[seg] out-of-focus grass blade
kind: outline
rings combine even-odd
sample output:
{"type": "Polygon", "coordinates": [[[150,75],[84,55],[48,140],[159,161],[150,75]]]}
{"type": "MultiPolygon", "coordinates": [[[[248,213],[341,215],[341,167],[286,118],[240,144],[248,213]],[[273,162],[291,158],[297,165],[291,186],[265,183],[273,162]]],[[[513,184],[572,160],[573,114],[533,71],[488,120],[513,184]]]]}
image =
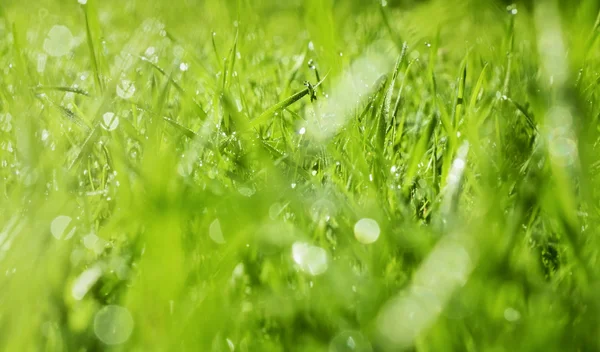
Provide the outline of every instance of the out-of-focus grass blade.
{"type": "Polygon", "coordinates": [[[405,42],[402,47],[401,53],[397,60],[392,76],[392,78],[390,82],[384,98],[381,112],[379,116],[377,132],[377,146],[383,154],[385,143],[385,137],[387,130],[387,125],[391,120],[390,113],[393,93],[395,86],[396,80],[401,67],[405,59],[407,51],[407,45],[405,42]]]}
{"type": "Polygon", "coordinates": [[[68,92],[80,95],[86,96],[90,96],[89,92],[79,88],[70,87],[56,86],[40,86],[39,87],[35,87],[31,88],[33,89],[38,93],[42,91],[57,91],[68,92]]]}
{"type": "Polygon", "coordinates": [[[163,120],[170,124],[172,126],[177,130],[184,135],[189,138],[194,138],[198,135],[196,133],[184,126],[180,124],[176,121],[172,119],[167,117],[163,117],[163,120]]]}
{"type": "Polygon", "coordinates": [[[472,93],[469,105],[469,113],[473,112],[483,85],[485,79],[485,75],[487,70],[488,64],[485,64],[482,69],[478,79],[474,88],[472,91],[472,93]]]}
{"type": "Polygon", "coordinates": [[[94,72],[94,79],[97,87],[101,94],[104,90],[104,86],[101,77],[100,69],[98,63],[98,59],[94,43],[91,20],[92,18],[96,19],[97,14],[93,5],[93,1],[89,1],[87,4],[83,5],[86,27],[86,36],[92,68],[94,72]]]}
{"type": "Polygon", "coordinates": [[[229,87],[231,80],[236,59],[237,48],[239,29],[236,33],[233,46],[230,50],[229,54],[224,63],[224,71],[222,88],[225,89],[229,87]]]}

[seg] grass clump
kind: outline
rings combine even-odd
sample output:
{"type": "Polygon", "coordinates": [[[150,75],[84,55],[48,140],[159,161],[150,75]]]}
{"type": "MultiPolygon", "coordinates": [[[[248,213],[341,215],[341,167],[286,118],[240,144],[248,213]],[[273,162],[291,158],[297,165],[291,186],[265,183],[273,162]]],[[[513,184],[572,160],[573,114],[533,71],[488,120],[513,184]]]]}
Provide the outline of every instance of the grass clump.
{"type": "Polygon", "coordinates": [[[598,4],[593,0],[507,4],[494,1],[181,1],[38,1],[35,5],[9,0],[0,4],[0,347],[5,351],[171,350],[230,351],[365,351],[598,350],[598,262],[599,187],[598,4]]]}

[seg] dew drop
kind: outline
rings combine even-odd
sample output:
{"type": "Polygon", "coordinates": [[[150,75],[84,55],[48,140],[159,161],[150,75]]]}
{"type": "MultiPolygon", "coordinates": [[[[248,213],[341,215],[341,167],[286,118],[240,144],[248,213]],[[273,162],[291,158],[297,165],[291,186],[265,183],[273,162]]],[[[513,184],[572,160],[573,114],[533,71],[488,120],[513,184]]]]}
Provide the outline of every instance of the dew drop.
{"type": "Polygon", "coordinates": [[[520,312],[513,308],[509,307],[510,308],[506,308],[504,312],[504,317],[507,321],[511,322],[515,322],[519,320],[520,320],[521,316],[520,312]]]}
{"type": "Polygon", "coordinates": [[[72,47],[73,43],[73,36],[70,30],[66,26],[58,25],[54,25],[50,30],[45,40],[43,45],[44,49],[48,55],[56,57],[60,57],[65,55],[69,53],[72,47]]]}
{"type": "Polygon", "coordinates": [[[96,314],[94,320],[94,332],[98,339],[108,345],[115,345],[124,343],[128,340],[133,330],[134,322],[130,313],[126,308],[116,305],[108,305],[99,310],[96,314]]]}
{"type": "Polygon", "coordinates": [[[325,249],[302,242],[295,242],[292,246],[292,256],[295,263],[299,266],[300,270],[314,276],[322,274],[328,269],[328,258],[325,249]]]}
{"type": "Polygon", "coordinates": [[[360,242],[364,244],[370,244],[376,242],[380,235],[380,228],[376,220],[368,218],[362,218],[355,224],[354,229],[354,234],[356,239],[360,242]]]}
{"type": "Polygon", "coordinates": [[[226,242],[223,236],[221,225],[219,219],[216,219],[210,224],[209,229],[209,237],[215,242],[219,244],[223,244],[226,242]]]}
{"type": "Polygon", "coordinates": [[[136,90],[135,86],[133,82],[129,80],[123,80],[117,85],[116,90],[116,92],[119,97],[125,100],[130,99],[134,94],[136,90]]]}
{"type": "Polygon", "coordinates": [[[71,238],[75,234],[76,227],[70,228],[69,230],[69,226],[72,222],[72,218],[68,216],[61,215],[56,217],[52,222],[50,228],[51,226],[51,232],[54,237],[59,240],[66,240],[71,238]]]}
{"type": "Polygon", "coordinates": [[[114,130],[118,127],[119,123],[119,119],[115,114],[111,112],[108,112],[103,115],[102,127],[106,130],[108,131],[112,131],[114,130]]]}

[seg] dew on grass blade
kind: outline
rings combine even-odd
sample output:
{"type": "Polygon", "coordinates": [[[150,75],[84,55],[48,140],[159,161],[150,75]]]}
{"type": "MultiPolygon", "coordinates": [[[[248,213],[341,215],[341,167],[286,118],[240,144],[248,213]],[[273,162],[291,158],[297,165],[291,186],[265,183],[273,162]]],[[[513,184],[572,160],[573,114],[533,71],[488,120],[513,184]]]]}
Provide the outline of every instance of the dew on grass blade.
{"type": "Polygon", "coordinates": [[[364,244],[370,244],[376,242],[379,237],[380,233],[380,228],[376,220],[368,218],[363,218],[356,222],[354,229],[354,234],[356,239],[360,242],[364,244]]]}
{"type": "Polygon", "coordinates": [[[70,30],[66,26],[58,25],[54,25],[50,30],[43,44],[44,49],[48,55],[56,57],[60,57],[65,55],[69,53],[72,47],[73,43],[73,36],[70,30]]]}
{"type": "Polygon", "coordinates": [[[117,85],[116,90],[116,92],[119,97],[125,100],[130,99],[134,94],[136,90],[135,86],[133,82],[129,80],[123,80],[117,85]]]}
{"type": "Polygon", "coordinates": [[[330,342],[328,352],[370,352],[373,350],[371,345],[369,341],[363,334],[358,331],[343,331],[334,337],[330,342]]]}
{"type": "Polygon", "coordinates": [[[294,261],[302,271],[311,275],[316,276],[324,273],[328,267],[328,259],[327,252],[323,248],[302,242],[295,242],[292,246],[292,256],[294,261]]]}
{"type": "Polygon", "coordinates": [[[187,63],[183,62],[181,63],[180,63],[179,67],[180,71],[184,72],[188,71],[189,67],[189,65],[187,63]]]}
{"type": "Polygon", "coordinates": [[[214,242],[219,244],[223,244],[226,242],[223,236],[221,225],[219,219],[216,219],[210,224],[209,229],[209,236],[214,242]]]}
{"type": "Polygon", "coordinates": [[[71,238],[75,234],[76,227],[71,228],[68,226],[72,223],[72,218],[68,216],[61,215],[56,217],[52,222],[50,228],[51,228],[51,232],[54,237],[59,240],[66,240],[71,238]]]}
{"type": "MultiPolygon", "coordinates": [[[[313,221],[318,222],[322,219],[328,220],[332,217],[337,216],[337,208],[335,204],[327,199],[323,198],[316,201],[311,205],[310,210],[310,214],[313,221]]],[[[316,171],[313,171],[313,175],[316,175],[316,171]]]]}
{"type": "Polygon", "coordinates": [[[130,313],[126,308],[116,305],[106,305],[96,313],[94,320],[94,332],[97,338],[107,345],[115,345],[124,343],[128,340],[133,330],[134,322],[130,313]]]}
{"type": "Polygon", "coordinates": [[[83,299],[84,297],[90,289],[97,281],[100,277],[102,273],[101,268],[97,265],[89,269],[88,269],[78,276],[75,281],[72,288],[71,293],[74,299],[79,300],[83,299]]]}
{"type": "Polygon", "coordinates": [[[108,131],[112,131],[114,130],[118,127],[119,123],[119,118],[112,112],[108,112],[103,115],[102,123],[102,127],[106,130],[108,131]]]}

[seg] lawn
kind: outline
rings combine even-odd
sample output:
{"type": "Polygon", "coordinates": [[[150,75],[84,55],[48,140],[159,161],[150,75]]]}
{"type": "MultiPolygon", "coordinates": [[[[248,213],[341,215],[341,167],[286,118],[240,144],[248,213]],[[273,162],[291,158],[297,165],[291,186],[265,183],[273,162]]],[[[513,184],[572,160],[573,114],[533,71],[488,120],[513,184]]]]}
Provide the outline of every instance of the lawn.
{"type": "Polygon", "coordinates": [[[0,0],[0,351],[600,351],[600,73],[600,4],[595,0],[502,2],[493,0],[222,0],[0,0]]]}

